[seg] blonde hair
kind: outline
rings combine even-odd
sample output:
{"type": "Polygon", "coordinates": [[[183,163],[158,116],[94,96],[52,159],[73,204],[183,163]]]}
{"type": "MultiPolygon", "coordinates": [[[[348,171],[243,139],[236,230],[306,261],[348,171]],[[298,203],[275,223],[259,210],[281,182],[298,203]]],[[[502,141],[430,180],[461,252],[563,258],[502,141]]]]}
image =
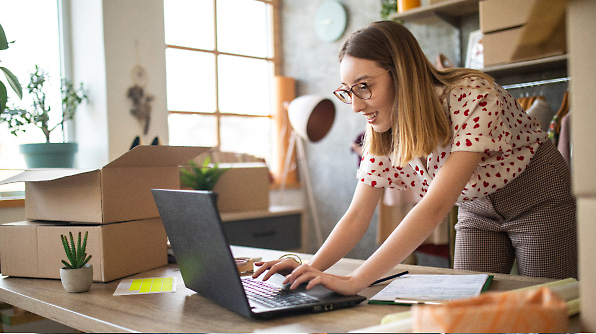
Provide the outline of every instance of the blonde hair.
{"type": "Polygon", "coordinates": [[[440,85],[448,86],[465,77],[479,77],[494,82],[491,77],[480,71],[462,68],[437,70],[424,54],[417,41],[410,31],[400,24],[392,21],[379,21],[353,33],[340,49],[339,56],[340,63],[345,55],[375,61],[381,67],[390,71],[396,93],[392,108],[391,116],[392,128],[385,133],[378,133],[368,126],[365,137],[365,148],[373,155],[390,155],[394,165],[403,166],[413,159],[427,156],[437,148],[446,146],[451,139],[450,123],[435,92],[435,86],[440,85]]]}

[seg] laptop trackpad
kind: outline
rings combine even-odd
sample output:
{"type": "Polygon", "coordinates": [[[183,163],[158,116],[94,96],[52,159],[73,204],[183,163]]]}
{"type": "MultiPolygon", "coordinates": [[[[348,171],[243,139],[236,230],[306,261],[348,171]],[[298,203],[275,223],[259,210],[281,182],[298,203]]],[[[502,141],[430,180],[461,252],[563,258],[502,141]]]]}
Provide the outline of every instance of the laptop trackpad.
{"type": "Polygon", "coordinates": [[[290,284],[283,284],[284,279],[285,281],[285,276],[276,273],[270,277],[267,281],[290,291],[301,292],[312,296],[320,299],[336,294],[336,293],[320,285],[318,285],[309,290],[306,289],[307,283],[302,284],[295,289],[290,289],[290,284]]]}

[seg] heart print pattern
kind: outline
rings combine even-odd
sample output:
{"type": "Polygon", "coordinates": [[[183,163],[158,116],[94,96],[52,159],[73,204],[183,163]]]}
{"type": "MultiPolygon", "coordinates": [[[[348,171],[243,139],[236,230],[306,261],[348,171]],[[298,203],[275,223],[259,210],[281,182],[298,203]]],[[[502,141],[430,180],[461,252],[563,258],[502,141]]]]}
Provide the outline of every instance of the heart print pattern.
{"type": "Polygon", "coordinates": [[[445,87],[437,87],[437,93],[441,98],[441,104],[451,123],[452,141],[445,147],[439,147],[425,159],[414,159],[403,167],[395,167],[388,156],[374,156],[365,151],[357,175],[359,181],[378,188],[412,189],[422,198],[428,191],[428,187],[450,154],[455,151],[469,151],[482,153],[481,163],[476,169],[456,202],[460,203],[485,196],[502,188],[525,170],[540,144],[547,140],[547,134],[542,131],[539,122],[525,113],[512,96],[497,84],[492,85],[484,79],[471,77],[463,79],[453,85],[449,91],[445,91],[445,87]]]}

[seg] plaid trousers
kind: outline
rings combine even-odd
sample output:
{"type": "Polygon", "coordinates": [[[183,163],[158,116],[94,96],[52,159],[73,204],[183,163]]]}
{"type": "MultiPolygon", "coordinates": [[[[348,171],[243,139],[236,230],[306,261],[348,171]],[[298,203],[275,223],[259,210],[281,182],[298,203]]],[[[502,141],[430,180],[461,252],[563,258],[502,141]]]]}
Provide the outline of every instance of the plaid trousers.
{"type": "Polygon", "coordinates": [[[525,171],[503,188],[485,197],[461,204],[458,213],[458,222],[455,226],[456,236],[454,267],[458,269],[498,273],[510,273],[514,262],[517,258],[518,271],[521,275],[562,279],[571,277],[578,278],[578,257],[576,211],[576,203],[571,191],[571,177],[569,168],[558,150],[551,142],[547,141],[541,145],[525,171]]]}

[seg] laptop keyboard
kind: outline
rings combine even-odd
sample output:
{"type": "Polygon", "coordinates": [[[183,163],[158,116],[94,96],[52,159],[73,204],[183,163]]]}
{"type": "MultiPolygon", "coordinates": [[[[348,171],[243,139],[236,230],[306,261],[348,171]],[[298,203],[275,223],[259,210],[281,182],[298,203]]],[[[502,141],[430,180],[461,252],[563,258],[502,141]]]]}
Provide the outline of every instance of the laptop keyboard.
{"type": "Polygon", "coordinates": [[[313,303],[319,300],[312,296],[303,293],[286,290],[265,281],[248,278],[243,278],[242,281],[246,294],[249,300],[270,307],[280,307],[313,303]]]}

